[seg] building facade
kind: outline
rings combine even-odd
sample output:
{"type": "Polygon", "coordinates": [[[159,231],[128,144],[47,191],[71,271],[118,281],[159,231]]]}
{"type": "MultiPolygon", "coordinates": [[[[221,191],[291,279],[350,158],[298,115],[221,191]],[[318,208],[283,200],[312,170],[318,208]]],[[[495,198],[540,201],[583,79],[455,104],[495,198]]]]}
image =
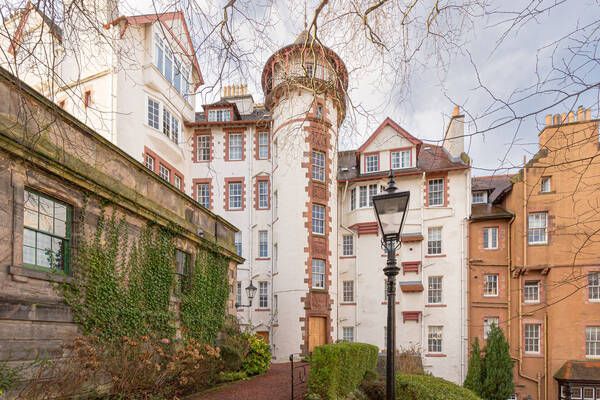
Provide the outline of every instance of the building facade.
{"type": "Polygon", "coordinates": [[[469,279],[469,337],[483,339],[490,325],[497,324],[506,334],[515,364],[516,398],[551,399],[596,399],[600,397],[600,307],[598,245],[594,238],[598,230],[597,207],[600,182],[597,178],[599,146],[598,120],[591,119],[591,112],[580,107],[577,111],[546,117],[546,127],[539,133],[539,151],[515,177],[477,177],[473,183],[473,208],[470,226],[469,279]]]}

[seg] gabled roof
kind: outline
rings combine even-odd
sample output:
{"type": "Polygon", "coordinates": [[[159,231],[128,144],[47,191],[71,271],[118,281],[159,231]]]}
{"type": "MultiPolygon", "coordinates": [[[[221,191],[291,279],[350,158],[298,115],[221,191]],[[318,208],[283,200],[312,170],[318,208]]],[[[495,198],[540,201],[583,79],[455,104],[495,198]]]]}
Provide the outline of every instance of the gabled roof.
{"type": "Polygon", "coordinates": [[[26,24],[32,11],[34,11],[38,13],[48,28],[50,33],[60,42],[62,41],[62,29],[57,25],[55,21],[34,4],[30,0],[25,7],[21,9],[14,15],[10,18],[20,18],[16,31],[11,39],[11,43],[8,50],[9,53],[14,54],[18,43],[21,39],[26,24]]]}
{"type": "Polygon", "coordinates": [[[169,32],[176,41],[184,53],[192,60],[193,68],[197,73],[199,78],[196,89],[204,83],[203,78],[195,52],[193,43],[183,11],[175,11],[158,14],[149,14],[130,16],[121,16],[105,25],[105,27],[114,26],[120,23],[124,23],[121,28],[120,35],[123,36],[126,30],[129,25],[143,25],[160,21],[164,29],[169,32]],[[172,21],[174,20],[180,20],[182,24],[185,33],[188,50],[171,29],[166,23],[168,21],[172,21]]]}
{"type": "Polygon", "coordinates": [[[413,144],[418,146],[422,144],[422,141],[413,136],[394,121],[391,118],[387,117],[365,142],[357,151],[359,153],[363,152],[376,138],[384,128],[388,126],[395,130],[399,134],[405,138],[413,144]]]}
{"type": "Polygon", "coordinates": [[[512,189],[512,184],[511,179],[514,175],[495,175],[491,176],[481,176],[472,178],[472,191],[488,191],[488,201],[491,205],[502,200],[503,196],[512,189]]]}

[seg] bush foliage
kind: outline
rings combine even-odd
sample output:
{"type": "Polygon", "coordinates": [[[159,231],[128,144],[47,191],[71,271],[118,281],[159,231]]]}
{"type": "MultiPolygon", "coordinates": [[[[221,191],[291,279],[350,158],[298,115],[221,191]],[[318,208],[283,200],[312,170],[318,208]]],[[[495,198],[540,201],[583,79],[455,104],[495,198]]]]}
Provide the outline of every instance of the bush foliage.
{"type": "Polygon", "coordinates": [[[310,359],[310,373],[308,383],[309,394],[317,395],[324,400],[332,400],[345,397],[355,390],[363,380],[367,373],[375,370],[377,364],[378,348],[370,344],[358,343],[343,343],[330,344],[318,347],[314,351],[310,359]]]}
{"type": "Polygon", "coordinates": [[[510,356],[508,343],[501,329],[493,325],[488,335],[483,362],[483,368],[481,390],[481,396],[488,400],[503,400],[509,398],[514,392],[513,371],[513,362],[510,356]]]}
{"type": "Polygon", "coordinates": [[[479,397],[469,390],[447,381],[443,379],[427,375],[406,375],[398,374],[396,377],[396,398],[399,400],[480,400],[479,397]]]}
{"type": "Polygon", "coordinates": [[[261,338],[253,334],[246,334],[242,335],[247,339],[249,349],[243,360],[241,368],[243,372],[244,372],[249,376],[262,374],[267,372],[269,368],[271,360],[271,354],[269,345],[261,338]]]}
{"type": "Polygon", "coordinates": [[[463,386],[468,389],[481,396],[481,390],[483,367],[483,361],[481,357],[481,353],[479,343],[479,341],[476,337],[472,344],[471,349],[468,366],[468,372],[465,380],[463,386]]]}

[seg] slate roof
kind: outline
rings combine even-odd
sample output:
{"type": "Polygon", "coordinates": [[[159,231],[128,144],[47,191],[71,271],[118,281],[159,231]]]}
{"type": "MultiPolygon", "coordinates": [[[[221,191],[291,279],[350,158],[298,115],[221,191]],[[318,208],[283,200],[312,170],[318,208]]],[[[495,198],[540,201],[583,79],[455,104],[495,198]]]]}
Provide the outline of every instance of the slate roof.
{"type": "Polygon", "coordinates": [[[514,175],[496,175],[492,176],[488,176],[472,177],[472,191],[477,191],[486,190],[488,193],[488,202],[493,204],[501,200],[504,194],[511,190],[512,186],[511,180],[514,175]]]}
{"type": "MultiPolygon", "coordinates": [[[[469,166],[461,160],[455,160],[450,155],[443,147],[434,145],[423,144],[420,149],[417,159],[417,166],[414,168],[404,169],[395,171],[395,175],[404,175],[418,173],[450,170],[459,169],[467,169],[469,166]]],[[[338,153],[338,180],[342,181],[360,178],[372,178],[387,177],[389,173],[388,169],[374,173],[359,173],[358,159],[356,150],[349,151],[342,151],[338,153]]]]}
{"type": "Polygon", "coordinates": [[[563,364],[563,366],[555,373],[554,378],[563,381],[578,381],[595,382],[600,383],[600,360],[590,361],[585,361],[569,360],[563,364]]]}

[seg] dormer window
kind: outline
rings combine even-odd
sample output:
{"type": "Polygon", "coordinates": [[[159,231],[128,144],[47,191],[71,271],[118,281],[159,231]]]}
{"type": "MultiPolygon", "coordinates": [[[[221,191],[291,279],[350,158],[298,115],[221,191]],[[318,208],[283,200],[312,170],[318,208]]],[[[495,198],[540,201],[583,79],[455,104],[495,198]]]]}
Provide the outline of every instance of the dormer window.
{"type": "Polygon", "coordinates": [[[379,171],[379,154],[377,153],[378,154],[373,154],[365,155],[365,171],[366,173],[375,172],[379,171]]]}
{"type": "Polygon", "coordinates": [[[396,169],[411,168],[411,152],[410,148],[405,150],[399,150],[391,151],[391,169],[396,169]]]}
{"type": "Polygon", "coordinates": [[[226,108],[224,109],[212,109],[208,111],[208,121],[221,122],[231,121],[231,110],[226,108]]]}
{"type": "Polygon", "coordinates": [[[485,191],[474,191],[472,194],[472,204],[486,204],[488,200],[487,197],[487,192],[485,191]]]}

